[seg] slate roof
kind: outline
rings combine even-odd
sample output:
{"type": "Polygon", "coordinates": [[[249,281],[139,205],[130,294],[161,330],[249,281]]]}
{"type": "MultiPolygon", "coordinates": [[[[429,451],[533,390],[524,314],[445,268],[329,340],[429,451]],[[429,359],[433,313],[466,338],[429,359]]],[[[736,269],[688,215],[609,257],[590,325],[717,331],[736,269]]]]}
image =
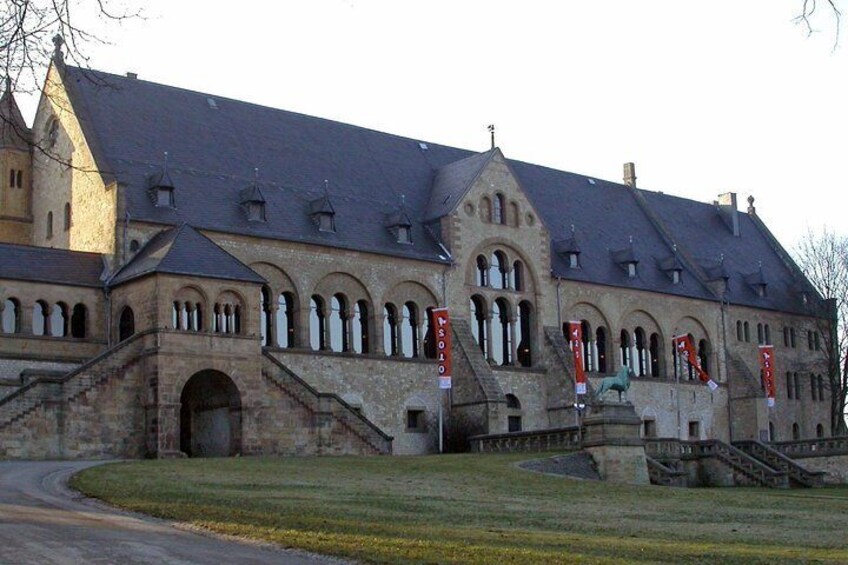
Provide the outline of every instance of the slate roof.
{"type": "Polygon", "coordinates": [[[102,254],[11,244],[0,243],[0,279],[36,282],[88,287],[103,287],[104,283],[101,279],[105,266],[102,254]]]}
{"type": "MultiPolygon", "coordinates": [[[[476,153],[299,114],[106,73],[94,73],[68,66],[65,84],[105,180],[115,179],[124,185],[129,213],[135,220],[174,225],[188,223],[198,229],[227,232],[440,262],[448,261],[425,225],[452,211],[496,150],[476,153]],[[150,176],[160,172],[167,151],[169,176],[175,188],[176,208],[156,207],[146,191],[150,176]],[[255,183],[266,201],[266,222],[249,222],[241,211],[242,189],[255,183]],[[399,244],[386,226],[404,195],[413,244],[399,244]],[[328,205],[334,209],[335,232],[319,231],[309,214],[328,205]],[[262,168],[262,183],[253,178],[257,167],[262,168]]],[[[552,236],[552,273],[561,278],[718,301],[718,297],[701,281],[729,276],[731,302],[765,308],[792,309],[797,274],[785,264],[754,219],[740,213],[742,238],[734,238],[714,206],[527,163],[510,160],[510,166],[552,236]],[[682,260],[682,284],[674,284],[662,262],[677,256],[675,244],[683,256],[697,259],[699,267],[682,260]],[[743,280],[761,264],[768,283],[767,297],[760,297],[743,280]],[[639,261],[636,278],[629,278],[625,267],[615,262],[614,254],[626,249],[639,261]],[[580,268],[571,269],[561,251],[568,246],[580,251],[580,268]]]]}
{"type": "Polygon", "coordinates": [[[110,286],[115,286],[133,279],[156,273],[196,276],[207,278],[263,283],[263,278],[209,239],[188,225],[184,224],[179,227],[168,229],[154,236],[109,282],[110,286]]]}

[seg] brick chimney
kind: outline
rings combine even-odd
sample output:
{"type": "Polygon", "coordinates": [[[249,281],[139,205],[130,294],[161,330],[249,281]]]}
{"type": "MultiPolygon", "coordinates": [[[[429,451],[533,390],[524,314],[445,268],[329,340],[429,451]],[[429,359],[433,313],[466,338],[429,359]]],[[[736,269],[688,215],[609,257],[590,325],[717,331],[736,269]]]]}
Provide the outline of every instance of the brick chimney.
{"type": "Polygon", "coordinates": [[[740,226],[737,207],[737,195],[733,191],[718,195],[718,208],[723,219],[735,237],[740,237],[740,226]]]}
{"type": "Polygon", "coordinates": [[[624,173],[623,180],[624,184],[635,189],[636,185],[637,176],[636,178],[635,163],[629,162],[624,164],[623,169],[624,173]]]}

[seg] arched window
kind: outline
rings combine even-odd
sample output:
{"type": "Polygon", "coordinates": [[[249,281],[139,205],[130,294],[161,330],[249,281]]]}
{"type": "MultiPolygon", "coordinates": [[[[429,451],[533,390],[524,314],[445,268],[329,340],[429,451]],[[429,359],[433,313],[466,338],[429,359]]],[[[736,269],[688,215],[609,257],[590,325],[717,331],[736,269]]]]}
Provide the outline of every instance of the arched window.
{"type": "Polygon", "coordinates": [[[32,327],[33,335],[41,336],[48,335],[49,321],[49,306],[43,301],[38,300],[33,306],[32,323],[32,327]]]}
{"type": "Polygon", "coordinates": [[[816,429],[816,437],[821,439],[825,437],[824,432],[824,428],[822,424],[817,424],[816,429]]]}
{"type": "Polygon", "coordinates": [[[66,203],[64,207],[64,230],[66,231],[70,230],[72,217],[71,216],[71,207],[70,203],[66,203]]]}
{"type": "Polygon", "coordinates": [[[488,197],[484,196],[481,201],[481,213],[484,221],[493,222],[492,211],[492,206],[491,201],[488,197]]]}
{"type": "Polygon", "coordinates": [[[797,422],[792,424],[792,439],[795,440],[800,440],[801,437],[800,432],[800,428],[797,422]]]}
{"type": "Polygon", "coordinates": [[[744,329],[744,341],[746,342],[750,342],[750,337],[749,324],[746,320],[743,325],[744,329]]]}
{"type": "Polygon", "coordinates": [[[742,323],[741,321],[737,321],[736,324],[736,331],[737,341],[743,341],[744,339],[742,323]]]}
{"type": "Polygon", "coordinates": [[[350,351],[350,338],[347,321],[348,317],[346,300],[343,295],[337,294],[331,298],[329,321],[330,343],[330,349],[335,352],[350,351]]]}
{"type": "Polygon", "coordinates": [[[758,344],[760,345],[764,345],[765,343],[763,326],[760,322],[757,325],[757,334],[758,344]]]}
{"type": "Polygon", "coordinates": [[[485,301],[479,295],[471,296],[470,304],[472,335],[485,356],[487,352],[488,340],[486,319],[487,320],[485,301]]]}
{"type": "Polygon", "coordinates": [[[198,332],[202,331],[203,325],[203,317],[202,306],[199,302],[193,304],[189,302],[186,302],[186,307],[189,312],[189,325],[188,329],[192,331],[198,332]]]}
{"type": "Polygon", "coordinates": [[[793,373],[794,393],[794,399],[801,399],[801,387],[800,380],[799,376],[797,372],[793,373]]]}
{"type": "MultiPolygon", "coordinates": [[[[584,371],[595,371],[595,353],[592,338],[591,328],[587,320],[581,320],[581,326],[582,348],[584,371]]],[[[567,324],[565,324],[565,331],[568,331],[567,324]]]]}
{"type": "Polygon", "coordinates": [[[640,327],[637,327],[634,332],[635,350],[636,354],[635,373],[638,376],[644,376],[647,374],[648,366],[645,331],[640,327]]]}
{"type": "Polygon", "coordinates": [[[425,327],[426,327],[423,344],[424,354],[427,359],[435,359],[437,356],[435,330],[432,324],[432,315],[433,307],[428,307],[425,311],[425,327]]]}
{"type": "Polygon", "coordinates": [[[496,365],[510,365],[512,362],[512,356],[511,323],[509,317],[509,304],[504,298],[497,298],[493,304],[492,317],[492,344],[491,355],[496,365]]]}
{"type": "Polygon", "coordinates": [[[790,328],[790,347],[795,349],[796,345],[796,335],[794,327],[790,328]]]}
{"type": "Polygon", "coordinates": [[[74,306],[72,311],[70,327],[71,325],[71,336],[75,338],[86,338],[86,323],[87,313],[86,308],[83,304],[79,303],[74,306]]]}
{"type": "Polygon", "coordinates": [[[521,261],[516,261],[513,263],[512,276],[512,288],[517,291],[523,291],[525,286],[524,280],[523,265],[521,261]]]}
{"type": "Polygon", "coordinates": [[[514,227],[518,227],[520,222],[520,212],[518,204],[515,202],[511,202],[509,207],[510,211],[509,224],[514,227]]]}
{"type": "Polygon", "coordinates": [[[824,383],[823,378],[821,374],[820,373],[817,377],[818,397],[820,401],[824,401],[825,400],[824,391],[824,383]]]}
{"type": "Polygon", "coordinates": [[[708,363],[709,355],[709,347],[707,342],[705,339],[699,340],[697,354],[701,369],[707,373],[709,373],[709,367],[708,363]]]}
{"type": "Polygon", "coordinates": [[[212,331],[217,333],[221,333],[226,330],[223,329],[225,324],[222,306],[220,304],[216,303],[213,308],[212,327],[212,331]]]}
{"type": "Polygon", "coordinates": [[[352,350],[356,353],[360,354],[369,352],[369,311],[367,302],[364,300],[359,300],[354,305],[353,319],[351,324],[352,328],[352,350]]]}
{"type": "Polygon", "coordinates": [[[310,301],[310,346],[315,351],[327,349],[326,338],[326,319],[323,299],[317,295],[313,295],[310,301]]]}
{"type": "Polygon", "coordinates": [[[809,350],[813,350],[813,332],[810,330],[807,331],[808,348],[809,350]]]}
{"type": "Polygon", "coordinates": [[[419,337],[418,314],[416,305],[410,301],[404,304],[402,311],[401,342],[402,355],[407,358],[419,357],[419,337]]]}
{"type": "Polygon", "coordinates": [[[20,333],[20,322],[21,318],[20,309],[20,304],[16,298],[9,298],[4,301],[2,317],[2,331],[5,333],[20,333]]]}
{"type": "Polygon", "coordinates": [[[661,351],[659,334],[653,332],[650,337],[649,349],[650,367],[650,376],[656,378],[660,378],[660,351],[661,351]]]}
{"type": "Polygon", "coordinates": [[[621,366],[626,366],[632,368],[631,361],[631,347],[629,334],[626,330],[622,330],[620,334],[620,362],[621,366]]]}
{"type": "Polygon", "coordinates": [[[789,342],[789,330],[788,326],[784,326],[783,329],[783,337],[784,345],[785,347],[789,347],[790,343],[789,342]]]}
{"type": "Polygon", "coordinates": [[[293,293],[285,292],[278,296],[278,307],[276,315],[277,346],[287,348],[294,347],[295,333],[295,323],[294,308],[295,302],[293,293]]]}
{"type": "Polygon", "coordinates": [[[787,399],[792,399],[793,397],[793,385],[792,376],[791,372],[787,372],[786,374],[786,378],[787,390],[786,388],[787,395],[787,399]]]}
{"type": "Polygon", "coordinates": [[[119,341],[123,341],[129,338],[135,333],[134,322],[134,311],[128,306],[126,306],[122,309],[119,321],[119,341]]]}
{"type": "Polygon", "coordinates": [[[505,205],[504,196],[501,194],[496,194],[493,203],[493,209],[492,222],[499,224],[506,224],[505,211],[505,205]]]}
{"type": "MultiPolygon", "coordinates": [[[[687,369],[688,380],[695,380],[695,374],[694,367],[689,363],[688,356],[684,356],[683,361],[687,369]]],[[[690,343],[694,343],[694,336],[690,333],[688,336],[690,343]]]]}
{"type": "Polygon", "coordinates": [[[491,257],[491,262],[489,270],[489,283],[492,288],[497,289],[507,289],[509,284],[507,269],[507,263],[505,255],[500,251],[495,251],[491,257]]]}
{"type": "Polygon", "coordinates": [[[400,355],[398,339],[399,335],[398,320],[398,313],[396,308],[392,303],[387,303],[384,308],[384,322],[383,326],[384,348],[386,355],[393,356],[400,355]]]}
{"type": "Polygon", "coordinates": [[[518,336],[517,359],[519,364],[524,367],[532,367],[532,309],[530,303],[526,301],[521,301],[518,307],[518,319],[516,328],[518,331],[518,336]]]}
{"type": "Polygon", "coordinates": [[[770,328],[769,324],[765,324],[764,327],[764,344],[769,345],[771,344],[770,328]]]}
{"type": "Polygon", "coordinates": [[[53,237],[53,214],[51,210],[47,215],[46,228],[46,236],[48,239],[53,237]]]}
{"type": "Polygon", "coordinates": [[[817,386],[816,379],[815,375],[811,373],[810,376],[810,382],[811,400],[816,401],[817,399],[817,386]]]}
{"type": "Polygon", "coordinates": [[[476,278],[477,286],[483,287],[487,287],[489,284],[489,269],[488,264],[484,256],[480,255],[476,259],[476,278]]]}
{"type": "Polygon", "coordinates": [[[597,362],[597,371],[604,374],[607,370],[606,355],[607,357],[607,339],[605,327],[599,327],[596,331],[596,340],[597,362]]]}
{"type": "Polygon", "coordinates": [[[768,425],[769,437],[769,441],[772,442],[778,441],[777,440],[774,423],[770,421],[769,421],[768,425]]]}
{"type": "Polygon", "coordinates": [[[262,346],[267,346],[272,343],[273,329],[271,291],[269,287],[263,286],[260,292],[260,319],[261,325],[260,330],[261,342],[262,346]]]}

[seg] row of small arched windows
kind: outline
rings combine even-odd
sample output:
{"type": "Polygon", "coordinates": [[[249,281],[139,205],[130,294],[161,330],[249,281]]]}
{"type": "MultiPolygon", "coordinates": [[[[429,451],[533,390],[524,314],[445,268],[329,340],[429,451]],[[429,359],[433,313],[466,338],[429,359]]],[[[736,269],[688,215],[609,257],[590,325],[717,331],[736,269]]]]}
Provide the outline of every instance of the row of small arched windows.
{"type": "Polygon", "coordinates": [[[519,302],[516,315],[513,314],[509,301],[503,297],[495,298],[489,311],[486,299],[478,294],[470,298],[470,313],[472,334],[484,355],[492,363],[500,366],[519,365],[525,367],[532,367],[532,305],[527,300],[519,302]]]}
{"type": "MultiPolygon", "coordinates": [[[[632,334],[627,329],[622,329],[619,336],[619,366],[631,367],[635,376],[648,376],[656,378],[662,377],[662,340],[658,333],[647,334],[642,327],[636,327],[632,334]]],[[[608,365],[608,331],[603,325],[593,331],[587,320],[581,320],[583,369],[587,371],[605,373],[612,370],[608,365]]],[[[675,377],[684,377],[691,381],[697,378],[696,371],[685,358],[678,358],[677,349],[671,346],[675,377]]],[[[709,372],[709,345],[706,339],[702,339],[697,342],[697,360],[700,366],[705,372],[709,372]]],[[[563,332],[567,340],[569,339],[568,324],[563,324],[563,332]]],[[[690,333],[690,339],[695,340],[690,333]]]]}
{"type": "MultiPolygon", "coordinates": [[[[87,338],[87,309],[84,304],[78,303],[71,308],[63,302],[57,302],[52,305],[43,300],[38,300],[33,305],[31,312],[31,327],[32,335],[41,336],[87,338]]],[[[22,333],[22,307],[20,302],[17,298],[11,297],[4,300],[2,307],[2,333],[22,333]]]]}
{"type": "MultiPolygon", "coordinates": [[[[791,426],[791,430],[792,440],[800,440],[801,436],[800,425],[795,421],[791,426]]],[[[779,441],[776,431],[774,423],[770,421],[768,425],[769,427],[769,438],[771,442],[779,441]]],[[[825,427],[820,423],[816,425],[816,438],[820,439],[825,437],[825,427]]]]}
{"type": "Polygon", "coordinates": [[[499,250],[492,253],[489,260],[483,255],[476,256],[476,282],[477,286],[502,290],[509,289],[520,291],[525,290],[524,269],[522,262],[518,260],[514,261],[511,268],[506,254],[499,250]]]}
{"type": "MultiPolygon", "coordinates": [[[[202,304],[198,302],[184,301],[174,301],[172,305],[172,313],[171,320],[172,328],[176,330],[194,332],[204,332],[204,317],[202,304]]],[[[242,330],[242,316],[241,305],[231,302],[216,302],[213,307],[210,330],[215,333],[240,334],[242,330]]]]}
{"type": "MultiPolygon", "coordinates": [[[[811,400],[822,402],[826,400],[826,394],[825,383],[822,375],[810,373],[809,378],[811,400]]],[[[786,393],[787,399],[801,400],[801,381],[798,372],[786,372],[786,393]]]]}

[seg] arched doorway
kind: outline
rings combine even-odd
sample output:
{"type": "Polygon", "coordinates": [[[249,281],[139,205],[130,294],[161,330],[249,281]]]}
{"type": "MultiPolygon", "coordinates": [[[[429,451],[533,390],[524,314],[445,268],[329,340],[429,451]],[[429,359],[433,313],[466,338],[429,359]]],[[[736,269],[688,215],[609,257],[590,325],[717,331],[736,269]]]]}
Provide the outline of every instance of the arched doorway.
{"type": "Polygon", "coordinates": [[[195,374],[186,383],[181,394],[180,427],[180,450],[191,457],[224,457],[239,454],[241,447],[241,399],[237,387],[227,375],[213,370],[205,370],[195,374]]]}

